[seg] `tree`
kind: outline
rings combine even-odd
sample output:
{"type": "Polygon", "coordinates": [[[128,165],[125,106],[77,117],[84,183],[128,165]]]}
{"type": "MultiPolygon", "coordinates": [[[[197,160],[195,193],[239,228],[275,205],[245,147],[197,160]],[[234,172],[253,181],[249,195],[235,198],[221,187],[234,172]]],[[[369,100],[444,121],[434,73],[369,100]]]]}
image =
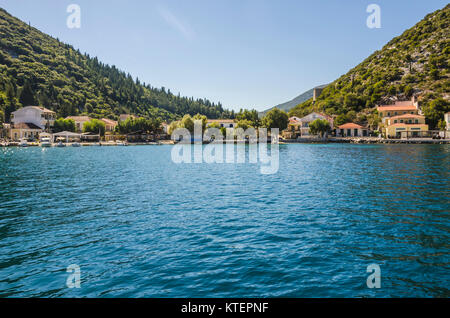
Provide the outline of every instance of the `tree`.
{"type": "Polygon", "coordinates": [[[129,117],[124,121],[120,121],[117,126],[117,131],[122,134],[127,134],[140,131],[148,133],[149,132],[156,132],[160,128],[161,122],[160,118],[149,119],[143,118],[135,118],[129,117]]]}
{"type": "Polygon", "coordinates": [[[91,119],[93,120],[84,123],[83,128],[83,132],[90,132],[95,134],[99,134],[102,136],[104,136],[105,132],[105,123],[97,119],[91,119]]]}
{"type": "Polygon", "coordinates": [[[381,118],[378,113],[373,113],[367,116],[367,121],[370,128],[374,130],[374,129],[378,128],[379,125],[381,121],[381,118]]]}
{"type": "Polygon", "coordinates": [[[241,128],[245,130],[247,130],[249,128],[254,128],[253,123],[252,121],[248,120],[244,120],[246,119],[238,121],[237,126],[236,124],[236,128],[241,128]]]}
{"type": "Polygon", "coordinates": [[[269,129],[274,128],[279,128],[280,131],[284,130],[288,127],[289,118],[287,113],[277,108],[275,108],[271,110],[263,117],[262,122],[263,126],[269,129]]]}
{"type": "Polygon", "coordinates": [[[338,126],[342,125],[346,123],[354,121],[354,120],[356,117],[356,112],[354,111],[350,111],[345,114],[342,114],[338,115],[335,121],[335,124],[338,126]]]}
{"type": "Polygon", "coordinates": [[[174,121],[169,125],[168,130],[168,134],[171,135],[172,135],[175,130],[179,128],[180,128],[181,122],[179,121],[174,121]]]}
{"type": "Polygon", "coordinates": [[[447,125],[446,121],[441,119],[442,120],[439,120],[437,127],[439,130],[444,131],[446,130],[447,126],[447,125]]]}
{"type": "Polygon", "coordinates": [[[239,113],[235,116],[238,121],[245,120],[249,122],[250,122],[250,126],[257,128],[257,127],[261,126],[261,121],[260,121],[258,112],[255,110],[243,110],[241,109],[239,113]]]}
{"type": "Polygon", "coordinates": [[[328,132],[331,128],[330,124],[327,120],[321,119],[317,119],[315,120],[309,124],[309,130],[312,135],[317,135],[318,133],[321,137],[325,136],[323,135],[328,132]]]}
{"type": "Polygon", "coordinates": [[[182,119],[180,123],[180,128],[184,128],[188,129],[191,134],[194,132],[194,122],[190,115],[185,115],[182,119]]]}
{"type": "Polygon", "coordinates": [[[220,129],[221,127],[219,123],[217,122],[213,122],[207,126],[209,127],[207,128],[215,128],[220,129]]]}
{"type": "Polygon", "coordinates": [[[412,70],[412,66],[413,60],[410,54],[407,54],[405,58],[405,61],[409,64],[409,68],[410,74],[412,70]]]}
{"type": "Polygon", "coordinates": [[[430,102],[423,107],[423,111],[429,125],[433,128],[437,127],[438,123],[444,116],[444,114],[450,111],[450,102],[442,98],[438,98],[438,99],[431,100],[430,102]]]}
{"type": "Polygon", "coordinates": [[[202,122],[202,131],[205,131],[207,123],[207,121],[208,121],[206,116],[199,114],[198,114],[193,117],[193,119],[194,121],[199,120],[203,121],[202,122]]]}
{"type": "Polygon", "coordinates": [[[27,79],[24,84],[20,93],[19,100],[19,102],[24,106],[36,105],[36,102],[32,88],[30,83],[27,79]]]}
{"type": "Polygon", "coordinates": [[[53,130],[55,133],[65,131],[75,132],[76,130],[76,125],[74,120],[70,119],[58,118],[60,119],[55,120],[53,128],[53,130]]]}

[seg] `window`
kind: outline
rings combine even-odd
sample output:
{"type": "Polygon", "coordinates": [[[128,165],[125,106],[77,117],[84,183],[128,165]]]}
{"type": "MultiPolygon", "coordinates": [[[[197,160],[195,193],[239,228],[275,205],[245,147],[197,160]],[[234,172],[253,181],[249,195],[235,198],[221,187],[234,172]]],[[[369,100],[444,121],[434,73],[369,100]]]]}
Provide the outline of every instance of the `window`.
{"type": "Polygon", "coordinates": [[[397,123],[397,120],[394,120],[394,123],[397,123]]]}
{"type": "Polygon", "coordinates": [[[418,124],[418,120],[416,118],[415,123],[416,124],[418,124]]]}
{"type": "Polygon", "coordinates": [[[400,119],[400,123],[403,123],[405,121],[401,120],[400,119]]]}
{"type": "Polygon", "coordinates": [[[388,111],[387,116],[390,117],[390,112],[389,113],[388,111]]]}
{"type": "Polygon", "coordinates": [[[399,114],[396,112],[393,114],[396,116],[399,114]]]}

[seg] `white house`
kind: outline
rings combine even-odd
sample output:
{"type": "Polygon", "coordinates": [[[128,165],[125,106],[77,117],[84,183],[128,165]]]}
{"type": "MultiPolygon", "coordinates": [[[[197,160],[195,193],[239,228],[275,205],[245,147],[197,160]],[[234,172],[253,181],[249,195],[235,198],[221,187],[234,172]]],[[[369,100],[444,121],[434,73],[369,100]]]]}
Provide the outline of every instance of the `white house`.
{"type": "Polygon", "coordinates": [[[450,112],[449,112],[445,114],[444,115],[444,119],[446,123],[446,130],[449,131],[450,131],[450,112]]]}
{"type": "Polygon", "coordinates": [[[207,126],[209,126],[214,123],[220,124],[219,125],[220,127],[229,128],[234,128],[236,127],[236,123],[231,119],[219,119],[215,120],[208,120],[207,122],[207,126]]]}
{"type": "Polygon", "coordinates": [[[301,118],[297,120],[301,122],[300,132],[302,137],[305,136],[310,136],[309,128],[309,124],[315,120],[320,119],[328,121],[330,124],[331,129],[333,129],[333,118],[327,115],[315,112],[312,113],[302,118],[301,118]]]}
{"type": "Polygon", "coordinates": [[[13,125],[24,124],[32,124],[44,130],[48,124],[51,128],[54,123],[56,114],[52,111],[43,107],[37,106],[28,106],[20,109],[12,113],[11,122],[13,125]]]}

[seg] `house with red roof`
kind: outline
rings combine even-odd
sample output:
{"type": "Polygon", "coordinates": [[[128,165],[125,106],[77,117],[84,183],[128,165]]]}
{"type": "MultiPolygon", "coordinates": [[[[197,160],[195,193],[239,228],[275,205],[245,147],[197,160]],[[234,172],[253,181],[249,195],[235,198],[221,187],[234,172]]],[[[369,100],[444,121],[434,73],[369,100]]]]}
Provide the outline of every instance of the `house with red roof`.
{"type": "Polygon", "coordinates": [[[390,105],[381,105],[377,107],[378,112],[382,120],[380,127],[379,127],[381,131],[386,138],[394,138],[425,137],[429,137],[429,128],[425,121],[425,117],[421,114],[417,103],[414,98],[410,101],[398,101],[390,105]]]}
{"type": "Polygon", "coordinates": [[[101,120],[105,125],[105,131],[108,132],[114,132],[116,127],[118,124],[118,122],[110,119],[104,118],[101,119],[101,120]]]}
{"type": "Polygon", "coordinates": [[[336,136],[339,137],[367,137],[368,135],[368,128],[362,126],[355,123],[347,123],[337,127],[336,132],[336,136]]]}

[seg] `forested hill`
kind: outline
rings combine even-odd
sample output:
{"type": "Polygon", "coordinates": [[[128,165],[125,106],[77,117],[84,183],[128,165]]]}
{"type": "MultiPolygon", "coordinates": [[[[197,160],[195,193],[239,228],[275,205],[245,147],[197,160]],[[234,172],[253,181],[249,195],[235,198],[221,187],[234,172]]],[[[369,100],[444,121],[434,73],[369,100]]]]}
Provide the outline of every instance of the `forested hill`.
{"type": "Polygon", "coordinates": [[[117,120],[118,114],[129,113],[153,118],[158,117],[167,120],[174,119],[185,114],[194,115],[198,113],[205,115],[209,118],[233,118],[234,113],[223,109],[221,103],[215,104],[205,99],[194,99],[175,95],[164,88],[155,88],[133,79],[131,75],[121,71],[114,67],[102,63],[95,57],[80,53],[71,46],[43,33],[19,20],[0,8],[0,121],[9,119],[9,114],[21,106],[32,105],[43,105],[57,112],[58,116],[64,117],[70,115],[87,114],[93,117],[105,117],[117,120]]]}
{"type": "Polygon", "coordinates": [[[449,67],[450,63],[450,4],[446,7],[428,15],[416,25],[399,36],[393,39],[380,50],[375,52],[363,62],[326,87],[315,104],[310,100],[300,104],[290,111],[290,115],[302,116],[313,110],[320,110],[332,115],[339,115],[342,121],[351,120],[364,121],[365,115],[370,113],[376,104],[410,99],[413,95],[417,97],[429,124],[434,127],[445,111],[450,111],[449,101],[450,93],[449,67]]]}

